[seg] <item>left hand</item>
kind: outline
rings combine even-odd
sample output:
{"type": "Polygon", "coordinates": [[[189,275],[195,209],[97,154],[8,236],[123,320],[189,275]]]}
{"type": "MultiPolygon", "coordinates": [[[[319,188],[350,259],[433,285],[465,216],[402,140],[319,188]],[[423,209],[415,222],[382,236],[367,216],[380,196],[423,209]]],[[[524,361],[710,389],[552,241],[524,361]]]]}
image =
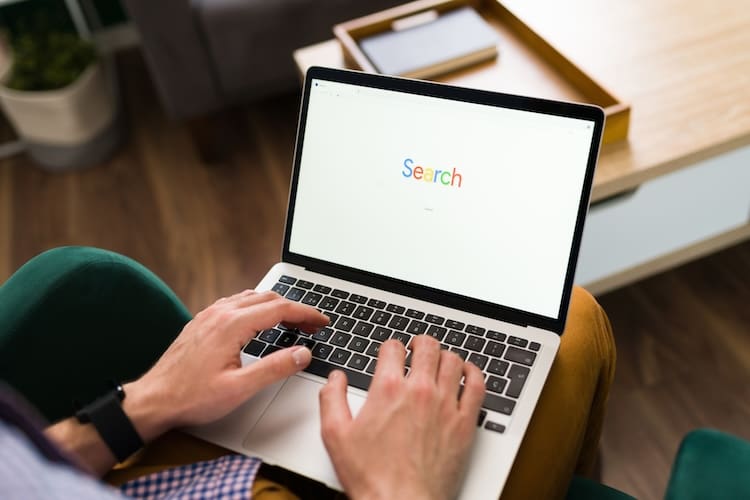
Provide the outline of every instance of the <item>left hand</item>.
{"type": "Polygon", "coordinates": [[[224,416],[262,389],[305,368],[310,363],[311,353],[306,347],[296,346],[280,350],[245,367],[241,365],[240,352],[244,345],[260,331],[281,323],[310,332],[328,324],[328,318],[314,308],[284,299],[274,292],[256,293],[250,289],[228,298],[222,298],[198,314],[185,327],[172,344],[152,368],[141,378],[125,386],[126,396],[123,406],[144,440],[148,441],[173,427],[208,423],[224,416]]]}

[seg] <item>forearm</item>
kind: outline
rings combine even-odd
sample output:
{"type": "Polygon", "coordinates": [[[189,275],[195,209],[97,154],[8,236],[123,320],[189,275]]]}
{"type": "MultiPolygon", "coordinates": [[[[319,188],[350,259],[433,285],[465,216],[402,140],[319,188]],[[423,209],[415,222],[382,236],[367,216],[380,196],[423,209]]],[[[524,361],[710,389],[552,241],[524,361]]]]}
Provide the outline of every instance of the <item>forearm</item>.
{"type": "MultiPolygon", "coordinates": [[[[96,429],[91,423],[81,424],[74,416],[48,427],[45,432],[48,438],[77,461],[83,467],[95,475],[101,476],[111,469],[117,462],[115,457],[96,429]]],[[[163,399],[142,380],[123,385],[126,396],[122,403],[123,410],[130,419],[144,443],[148,443],[171,428],[173,420],[163,403],[163,399]]]]}

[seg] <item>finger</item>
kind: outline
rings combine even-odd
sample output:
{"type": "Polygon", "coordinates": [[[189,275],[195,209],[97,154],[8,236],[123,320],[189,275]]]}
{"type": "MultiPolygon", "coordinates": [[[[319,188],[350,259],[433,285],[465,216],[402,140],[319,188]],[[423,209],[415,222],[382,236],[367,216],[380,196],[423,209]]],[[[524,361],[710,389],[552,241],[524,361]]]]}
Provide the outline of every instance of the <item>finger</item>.
{"type": "Polygon", "coordinates": [[[328,381],[319,393],[319,398],[321,425],[321,433],[325,445],[328,449],[335,442],[336,438],[352,421],[352,417],[346,396],[347,390],[347,380],[345,374],[339,370],[335,370],[329,374],[328,381]]]}
{"type": "Polygon", "coordinates": [[[382,344],[379,351],[376,368],[372,383],[373,385],[377,385],[382,378],[386,376],[394,376],[403,377],[404,373],[405,359],[405,349],[403,345],[400,341],[393,339],[389,339],[382,344]]]}
{"type": "Polygon", "coordinates": [[[267,291],[259,292],[249,291],[253,293],[246,294],[243,292],[233,297],[232,305],[238,308],[250,307],[257,304],[279,299],[280,295],[273,291],[267,291]]]}
{"type": "Polygon", "coordinates": [[[464,387],[459,402],[459,409],[464,413],[476,417],[483,402],[485,393],[484,377],[480,369],[472,363],[465,362],[463,367],[464,383],[464,387]]]}
{"type": "Polygon", "coordinates": [[[270,328],[282,322],[286,324],[320,327],[327,325],[329,321],[328,317],[311,307],[284,299],[275,294],[275,298],[257,303],[239,310],[238,315],[235,319],[235,330],[240,337],[240,342],[247,342],[256,332],[270,328]]]}
{"type": "Polygon", "coordinates": [[[216,300],[214,304],[231,303],[244,296],[257,293],[251,289],[247,289],[227,297],[222,297],[216,300]]]}
{"type": "Polygon", "coordinates": [[[458,403],[458,397],[460,384],[464,369],[464,362],[459,356],[452,352],[442,349],[440,363],[438,371],[437,380],[438,387],[441,392],[450,396],[446,401],[449,401],[453,407],[457,407],[458,403]]]}
{"type": "Polygon", "coordinates": [[[425,335],[418,335],[411,341],[412,356],[411,371],[410,376],[412,379],[417,378],[426,378],[431,381],[435,381],[437,376],[441,355],[440,344],[432,337],[425,335]]]}
{"type": "Polygon", "coordinates": [[[235,373],[239,384],[251,395],[276,382],[286,378],[305,368],[311,360],[311,351],[303,346],[295,346],[277,351],[251,364],[238,369],[235,373]]]}

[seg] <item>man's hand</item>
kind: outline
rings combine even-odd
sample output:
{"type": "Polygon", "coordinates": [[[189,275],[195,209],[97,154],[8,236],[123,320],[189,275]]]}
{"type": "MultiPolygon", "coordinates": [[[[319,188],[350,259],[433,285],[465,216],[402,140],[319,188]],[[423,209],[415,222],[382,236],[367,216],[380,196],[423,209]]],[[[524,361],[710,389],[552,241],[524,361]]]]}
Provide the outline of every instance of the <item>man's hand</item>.
{"type": "Polygon", "coordinates": [[[224,416],[260,390],[305,368],[310,363],[311,353],[306,347],[298,346],[283,349],[263,358],[248,366],[242,367],[240,357],[241,348],[259,332],[280,323],[309,332],[326,325],[329,319],[312,307],[289,301],[272,292],[256,293],[250,289],[228,298],[223,298],[195,316],[187,325],[151,370],[138,380],[125,386],[127,396],[124,402],[124,409],[135,423],[139,432],[146,442],[173,427],[207,423],[224,416]]]}
{"type": "Polygon", "coordinates": [[[339,478],[347,493],[354,499],[406,498],[415,499],[446,499],[455,497],[462,480],[465,466],[475,433],[476,423],[485,391],[484,380],[480,370],[471,363],[464,363],[457,355],[441,349],[438,342],[427,336],[416,336],[412,342],[413,355],[410,376],[404,377],[405,349],[399,341],[389,340],[381,346],[376,370],[366,401],[356,418],[352,418],[346,398],[347,382],[343,372],[333,371],[326,386],[319,392],[323,439],[339,478]],[[459,399],[459,385],[463,376],[465,387],[459,399]]]}

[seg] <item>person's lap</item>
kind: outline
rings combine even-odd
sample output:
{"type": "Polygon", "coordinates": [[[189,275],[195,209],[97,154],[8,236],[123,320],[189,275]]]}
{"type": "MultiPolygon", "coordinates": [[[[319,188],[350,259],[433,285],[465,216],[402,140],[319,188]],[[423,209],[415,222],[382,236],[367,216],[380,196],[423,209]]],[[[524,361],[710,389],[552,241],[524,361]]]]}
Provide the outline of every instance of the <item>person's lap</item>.
{"type": "MultiPolygon", "coordinates": [[[[566,330],[563,335],[559,352],[504,491],[503,498],[559,498],[565,494],[572,475],[589,473],[595,461],[606,401],[615,366],[615,348],[609,323],[603,311],[589,293],[577,287],[573,294],[566,330]]],[[[105,479],[113,484],[121,484],[129,479],[175,466],[218,457],[229,452],[174,430],[152,443],[127,463],[112,471],[105,479]]],[[[176,307],[172,295],[165,302],[150,298],[145,311],[139,311],[138,294],[127,293],[133,324],[132,336],[137,336],[138,317],[155,315],[154,307],[176,307]]],[[[290,498],[289,491],[261,478],[253,489],[257,498],[271,497],[290,498]]],[[[166,315],[172,317],[168,328],[176,328],[185,316],[178,306],[175,311],[166,311],[166,315]]],[[[99,281],[108,279],[100,273],[93,277],[80,272],[70,279],[99,281]]],[[[164,292],[160,284],[149,286],[154,297],[164,292]]],[[[173,338],[179,331],[159,332],[164,338],[173,338]]],[[[106,307],[106,300],[118,300],[105,294],[99,307],[106,307]]],[[[118,260],[117,256],[105,252],[106,257],[118,260]]],[[[131,338],[129,342],[137,345],[137,339],[131,338]]],[[[79,258],[74,265],[82,266],[79,258]]],[[[7,290],[0,289],[8,298],[7,290]]],[[[153,274],[146,277],[153,281],[153,274]]],[[[45,284],[36,283],[43,289],[45,284]]],[[[93,256],[102,257],[94,251],[93,256]]]]}

